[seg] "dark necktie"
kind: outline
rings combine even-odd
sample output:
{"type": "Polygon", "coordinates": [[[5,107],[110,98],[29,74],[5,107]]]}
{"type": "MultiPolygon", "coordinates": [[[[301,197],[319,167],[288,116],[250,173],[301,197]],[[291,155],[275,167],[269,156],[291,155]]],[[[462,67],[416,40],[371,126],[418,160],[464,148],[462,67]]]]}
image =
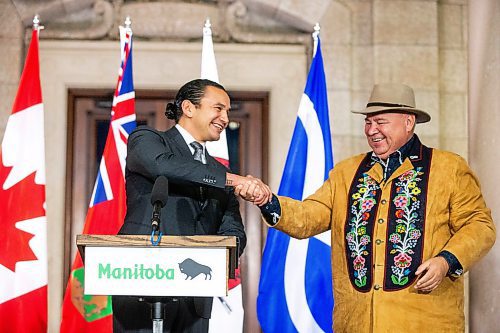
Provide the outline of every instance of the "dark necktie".
{"type": "Polygon", "coordinates": [[[194,150],[194,159],[203,163],[203,147],[199,142],[195,141],[194,141],[190,143],[190,145],[194,150]]]}
{"type": "MultiPolygon", "coordinates": [[[[195,141],[194,141],[190,143],[190,145],[194,150],[193,158],[198,161],[202,163],[203,163],[203,147],[199,142],[195,141]]],[[[208,203],[205,196],[205,190],[201,185],[199,188],[200,200],[200,202],[199,202],[201,210],[204,210],[208,203]]]]}

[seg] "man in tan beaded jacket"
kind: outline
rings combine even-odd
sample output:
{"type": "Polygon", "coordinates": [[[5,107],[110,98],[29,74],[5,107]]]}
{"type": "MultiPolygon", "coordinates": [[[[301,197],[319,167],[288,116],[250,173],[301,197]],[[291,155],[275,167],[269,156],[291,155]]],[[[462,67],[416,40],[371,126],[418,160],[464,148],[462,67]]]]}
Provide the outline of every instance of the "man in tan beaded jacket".
{"type": "MultiPolygon", "coordinates": [[[[334,332],[464,332],[464,273],[491,248],[495,240],[495,229],[490,212],[483,199],[478,180],[464,160],[456,154],[427,147],[421,143],[414,131],[415,124],[431,121],[429,114],[416,108],[413,89],[401,84],[381,84],[374,87],[369,102],[364,110],[353,112],[365,115],[365,133],[371,152],[352,157],[337,164],[322,187],[302,202],[285,197],[272,196],[267,204],[260,207],[263,215],[268,224],[296,238],[307,238],[331,229],[333,287],[335,303],[333,318],[334,332]]],[[[236,193],[251,201],[259,191],[250,185],[236,187],[236,193]]]]}

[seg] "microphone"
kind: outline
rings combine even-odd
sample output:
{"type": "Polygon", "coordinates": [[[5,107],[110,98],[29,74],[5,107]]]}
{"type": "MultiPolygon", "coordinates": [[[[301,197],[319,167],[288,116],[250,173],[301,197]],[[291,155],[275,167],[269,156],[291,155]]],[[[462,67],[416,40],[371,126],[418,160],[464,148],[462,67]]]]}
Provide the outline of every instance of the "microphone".
{"type": "Polygon", "coordinates": [[[158,176],[153,186],[152,190],[151,199],[151,203],[153,206],[153,211],[151,221],[152,228],[154,232],[159,230],[160,218],[161,210],[165,205],[168,199],[168,179],[164,176],[158,176]]]}

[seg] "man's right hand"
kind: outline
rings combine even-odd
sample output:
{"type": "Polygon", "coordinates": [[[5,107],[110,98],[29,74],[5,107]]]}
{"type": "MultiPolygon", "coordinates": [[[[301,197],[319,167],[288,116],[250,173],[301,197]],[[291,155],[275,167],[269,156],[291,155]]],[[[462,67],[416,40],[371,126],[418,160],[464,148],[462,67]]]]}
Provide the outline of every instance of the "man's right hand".
{"type": "Polygon", "coordinates": [[[235,193],[244,199],[253,203],[256,205],[261,206],[271,201],[272,197],[272,192],[268,185],[264,184],[261,180],[250,175],[247,175],[246,177],[233,174],[227,172],[226,183],[227,186],[233,186],[235,189],[235,193]]]}

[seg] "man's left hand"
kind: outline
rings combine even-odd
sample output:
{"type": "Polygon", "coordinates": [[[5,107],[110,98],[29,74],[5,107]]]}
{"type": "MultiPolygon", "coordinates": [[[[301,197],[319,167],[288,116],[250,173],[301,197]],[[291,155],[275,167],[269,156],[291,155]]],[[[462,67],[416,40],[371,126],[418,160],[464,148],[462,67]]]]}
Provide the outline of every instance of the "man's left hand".
{"type": "Polygon", "coordinates": [[[437,288],[444,278],[449,270],[449,266],[447,261],[442,257],[438,256],[427,260],[419,266],[415,273],[418,277],[419,275],[415,288],[423,292],[430,292],[437,288]]]}

